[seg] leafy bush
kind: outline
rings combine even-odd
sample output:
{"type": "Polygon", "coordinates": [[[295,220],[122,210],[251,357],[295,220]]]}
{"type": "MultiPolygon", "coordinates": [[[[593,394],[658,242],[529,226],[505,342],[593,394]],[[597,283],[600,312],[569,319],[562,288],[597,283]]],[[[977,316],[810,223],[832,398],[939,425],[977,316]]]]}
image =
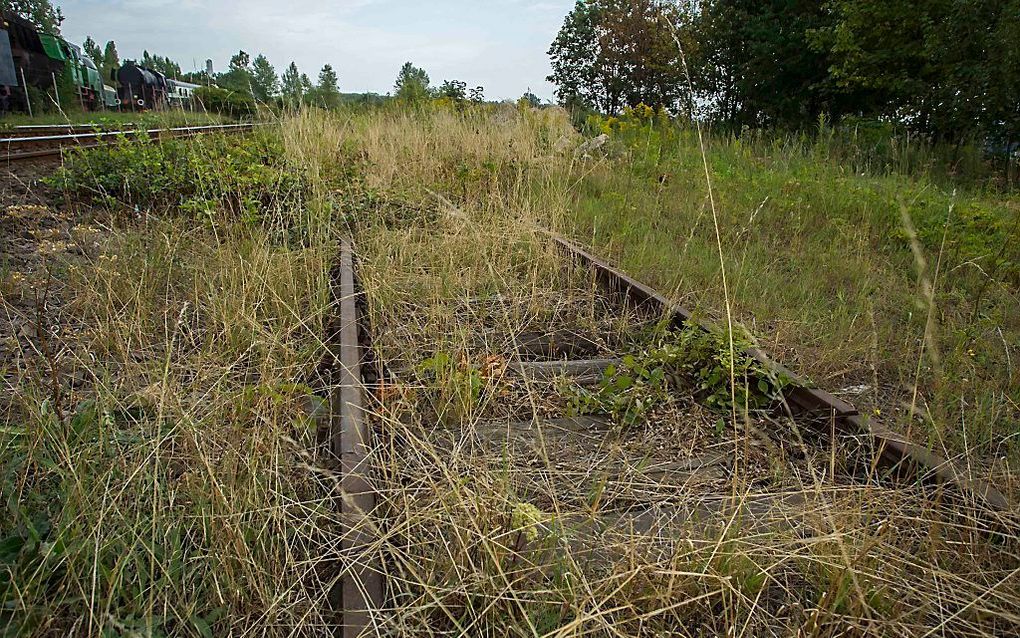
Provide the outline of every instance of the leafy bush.
{"type": "Polygon", "coordinates": [[[216,87],[200,87],[193,92],[195,97],[207,111],[221,114],[236,118],[250,117],[256,113],[257,109],[255,100],[249,95],[216,87]]]}
{"type": "Polygon", "coordinates": [[[421,375],[430,391],[430,398],[437,415],[446,423],[456,423],[471,413],[476,408],[484,387],[484,380],[480,369],[462,357],[456,358],[444,352],[439,352],[419,365],[421,375]]]}
{"type": "Polygon", "coordinates": [[[278,136],[256,133],[245,137],[213,135],[190,139],[169,139],[158,143],[145,139],[122,139],[110,146],[94,149],[73,151],[68,154],[63,167],[47,180],[49,184],[62,189],[66,197],[75,201],[106,206],[113,209],[121,207],[177,207],[186,212],[205,213],[217,207],[241,216],[258,217],[265,211],[289,200],[303,189],[304,179],[293,171],[284,169],[282,142],[278,136]]]}
{"type": "Polygon", "coordinates": [[[635,355],[624,356],[620,366],[609,366],[595,390],[576,388],[571,401],[571,412],[578,414],[608,413],[621,425],[632,425],[657,406],[667,403],[678,387],[692,392],[706,407],[719,411],[769,408],[780,398],[782,390],[789,382],[744,353],[748,343],[734,343],[735,356],[731,356],[728,339],[721,333],[704,331],[695,325],[677,333],[667,334],[652,346],[635,355]],[[734,387],[730,389],[731,367],[733,371],[734,387]]]}

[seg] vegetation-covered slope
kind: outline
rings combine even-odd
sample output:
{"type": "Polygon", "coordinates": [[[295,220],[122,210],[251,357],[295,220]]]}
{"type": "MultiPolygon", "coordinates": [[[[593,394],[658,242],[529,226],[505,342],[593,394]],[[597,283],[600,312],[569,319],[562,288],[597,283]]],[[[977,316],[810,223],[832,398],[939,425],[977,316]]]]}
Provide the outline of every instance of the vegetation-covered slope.
{"type": "MultiPolygon", "coordinates": [[[[382,498],[379,551],[390,571],[388,609],[378,616],[380,634],[429,635],[808,634],[1012,633],[1017,624],[1016,539],[1009,530],[988,530],[966,505],[927,500],[920,490],[829,475],[829,454],[813,474],[789,458],[728,475],[714,489],[741,502],[793,494],[802,506],[755,519],[670,516],[671,505],[716,502],[688,483],[601,474],[608,451],[699,442],[735,451],[747,428],[678,393],[623,429],[590,462],[596,474],[578,474],[569,448],[534,457],[445,447],[450,434],[475,430],[507,408],[539,416],[569,403],[569,390],[512,385],[499,371],[516,346],[498,336],[554,319],[617,337],[602,348],[643,348],[626,323],[605,324],[590,291],[566,277],[545,232],[557,228],[614,256],[628,269],[709,315],[722,311],[719,263],[727,265],[731,306],[763,346],[828,387],[869,385],[858,397],[885,416],[901,397],[926,408],[924,422],[896,421],[983,468],[1002,455],[996,476],[1015,497],[1008,419],[1015,418],[1015,244],[989,239],[988,231],[1008,238],[1016,204],[985,191],[962,189],[954,195],[932,178],[845,164],[822,146],[709,139],[707,154],[716,206],[708,206],[701,156],[692,131],[636,124],[584,158],[564,112],[509,108],[433,109],[334,114],[306,111],[248,138],[179,140],[161,147],[133,144],[75,155],[55,184],[71,186],[65,210],[100,233],[60,227],[30,272],[4,271],[3,307],[27,326],[3,352],[11,399],[3,405],[0,466],[6,513],[0,520],[0,620],[11,634],[326,635],[336,621],[328,595],[343,566],[331,471],[313,454],[316,377],[329,301],[327,274],[340,236],[356,238],[377,352],[400,373],[372,410],[380,443],[372,457],[382,498]],[[660,508],[651,531],[575,524],[616,515],[636,494],[640,505],[660,508]],[[144,180],[147,173],[160,174],[159,190],[144,180]]],[[[5,213],[4,225],[24,224],[20,209],[5,213]]]]}

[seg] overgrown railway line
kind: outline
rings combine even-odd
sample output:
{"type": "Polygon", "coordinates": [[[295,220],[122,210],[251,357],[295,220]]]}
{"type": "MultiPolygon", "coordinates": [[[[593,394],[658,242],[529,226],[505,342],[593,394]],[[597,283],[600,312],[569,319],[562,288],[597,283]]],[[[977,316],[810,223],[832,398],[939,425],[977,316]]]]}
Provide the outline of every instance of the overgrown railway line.
{"type": "Polygon", "coordinates": [[[92,127],[86,130],[77,125],[63,126],[44,126],[14,129],[0,133],[0,161],[8,164],[34,160],[59,159],[65,150],[95,148],[115,143],[123,139],[148,139],[156,141],[163,139],[189,137],[214,133],[241,133],[251,131],[256,125],[252,123],[192,126],[186,127],[102,130],[92,127]]]}
{"type": "MultiPolygon", "coordinates": [[[[554,417],[533,413],[520,417],[477,421],[467,430],[421,432],[438,447],[451,453],[473,447],[507,462],[508,456],[526,459],[518,470],[523,489],[540,500],[543,492],[558,488],[563,502],[590,499],[579,484],[598,472],[607,475],[590,513],[559,512],[558,524],[581,536],[595,536],[614,526],[645,532],[661,527],[663,507],[672,513],[666,519],[732,521],[734,517],[761,518],[765,527],[776,524],[767,514],[781,510],[782,525],[796,525],[800,519],[785,510],[812,500],[811,489],[756,496],[729,490],[737,466],[754,467],[755,455],[723,443],[684,457],[623,443],[620,429],[608,416],[595,414],[554,417]],[[687,503],[656,503],[655,488],[668,485],[679,491],[706,490],[714,495],[687,503]],[[557,470],[576,483],[551,488],[540,468],[554,448],[567,453],[555,462],[557,470]],[[623,503],[608,513],[594,514],[600,501],[623,503]]],[[[406,439],[397,442],[377,418],[390,385],[399,382],[400,371],[392,372],[375,360],[367,317],[365,291],[358,289],[353,245],[344,240],[332,279],[336,317],[327,334],[332,390],[325,430],[332,467],[338,468],[344,557],[338,581],[343,594],[332,596],[342,620],[343,636],[369,635],[380,627],[380,614],[394,606],[388,603],[387,580],[402,578],[400,565],[392,564],[379,549],[394,531],[385,529],[387,498],[379,480],[414,483],[416,476],[394,476],[380,459],[381,449],[412,454],[406,439]]],[[[848,452],[860,461],[850,467],[849,481],[903,482],[937,492],[933,497],[955,499],[990,529],[999,525],[1012,505],[998,489],[983,480],[973,478],[952,462],[862,416],[851,404],[811,385],[756,348],[742,353],[786,381],[768,419],[779,448],[820,447],[821,456],[848,452]]],[[[583,339],[563,334],[519,336],[515,348],[520,359],[506,363],[496,375],[538,385],[568,381],[581,388],[600,384],[622,363],[620,358],[602,356],[583,339]]],[[[551,238],[570,266],[586,270],[607,302],[667,324],[672,331],[694,329],[707,333],[714,329],[669,299],[563,237],[551,238]]],[[[522,551],[531,542],[520,534],[511,544],[511,552],[522,551]]],[[[599,551],[590,545],[579,549],[596,561],[599,551]]]]}

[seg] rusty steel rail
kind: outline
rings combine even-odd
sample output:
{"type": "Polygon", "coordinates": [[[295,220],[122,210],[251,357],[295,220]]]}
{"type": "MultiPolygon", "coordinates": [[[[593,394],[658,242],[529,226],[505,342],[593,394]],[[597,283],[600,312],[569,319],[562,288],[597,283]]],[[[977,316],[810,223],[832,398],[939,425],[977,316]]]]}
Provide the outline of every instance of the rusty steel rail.
{"type": "Polygon", "coordinates": [[[90,149],[114,143],[120,139],[131,139],[146,138],[153,140],[175,137],[189,137],[217,132],[232,133],[241,133],[253,130],[256,124],[250,123],[240,124],[210,125],[183,127],[144,129],[131,129],[58,134],[0,138],[0,148],[6,153],[0,157],[8,163],[50,157],[60,157],[64,150],[71,148],[90,149]]]}
{"type": "Polygon", "coordinates": [[[115,125],[99,123],[86,124],[53,124],[21,125],[0,129],[0,139],[18,139],[23,138],[56,135],[65,135],[79,133],[101,132],[112,130],[133,130],[139,127],[139,123],[125,122],[115,125]]]}
{"type": "MultiPolygon", "coordinates": [[[[869,439],[875,453],[875,465],[901,476],[919,479],[925,482],[952,486],[956,491],[981,502],[994,510],[1009,511],[1012,504],[1000,491],[985,481],[971,478],[952,462],[880,425],[870,423],[850,404],[826,391],[810,387],[808,382],[757,349],[747,349],[743,353],[790,382],[782,390],[784,403],[791,417],[806,417],[826,430],[833,429],[840,435],[869,439]]],[[[592,269],[599,283],[608,291],[622,295],[633,305],[665,316],[673,328],[682,328],[694,325],[707,332],[713,327],[695,319],[689,310],[671,301],[657,291],[626,274],[565,238],[552,236],[557,245],[579,263],[592,269]]]]}
{"type": "Polygon", "coordinates": [[[362,375],[363,352],[359,331],[358,292],[355,279],[353,246],[347,241],[341,241],[339,262],[332,272],[331,293],[338,315],[328,330],[327,341],[333,371],[329,404],[329,448],[333,461],[340,463],[340,507],[342,534],[341,590],[339,604],[342,615],[342,635],[346,638],[355,638],[364,634],[372,624],[372,613],[382,608],[384,591],[381,559],[372,546],[376,540],[371,516],[376,507],[376,495],[368,476],[370,469],[369,452],[372,445],[372,432],[365,409],[365,388],[362,375]]]}
{"type": "Polygon", "coordinates": [[[24,128],[18,127],[0,130],[0,139],[8,140],[47,136],[62,135],[67,135],[79,133],[99,132],[109,130],[107,126],[96,125],[89,127],[83,127],[78,125],[66,126],[35,125],[31,128],[24,128]]]}

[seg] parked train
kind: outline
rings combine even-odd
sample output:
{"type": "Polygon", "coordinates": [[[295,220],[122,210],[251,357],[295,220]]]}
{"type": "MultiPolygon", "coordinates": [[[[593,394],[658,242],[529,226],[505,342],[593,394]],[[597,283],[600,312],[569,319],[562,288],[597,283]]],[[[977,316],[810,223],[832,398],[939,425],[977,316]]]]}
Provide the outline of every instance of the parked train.
{"type": "Polygon", "coordinates": [[[188,108],[191,104],[194,91],[199,85],[168,78],[161,72],[128,61],[119,69],[113,70],[111,79],[117,82],[119,87],[118,97],[123,109],[160,109],[168,107],[188,108]]]}
{"type": "Polygon", "coordinates": [[[0,31],[0,112],[15,110],[28,110],[29,92],[26,87],[33,87],[44,92],[58,91],[58,79],[68,70],[76,98],[84,109],[91,110],[106,108],[129,110],[144,110],[174,107],[186,108],[191,106],[193,94],[198,85],[170,79],[158,71],[129,62],[111,71],[111,78],[103,78],[93,61],[77,46],[57,36],[39,31],[28,21],[7,11],[0,13],[2,24],[0,31]],[[105,79],[111,81],[117,88],[104,84],[105,79]]]}

